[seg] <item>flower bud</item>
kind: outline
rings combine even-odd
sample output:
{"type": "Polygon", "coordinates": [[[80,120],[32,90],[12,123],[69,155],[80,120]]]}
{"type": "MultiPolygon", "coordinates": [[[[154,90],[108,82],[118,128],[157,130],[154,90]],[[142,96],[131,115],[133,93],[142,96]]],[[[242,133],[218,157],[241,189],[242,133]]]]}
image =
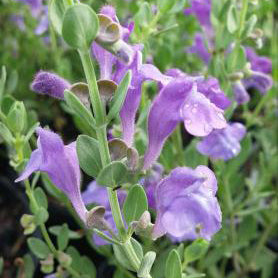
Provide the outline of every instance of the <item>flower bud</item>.
{"type": "Polygon", "coordinates": [[[23,215],[22,216],[20,220],[21,225],[24,229],[24,235],[28,235],[33,233],[34,232],[36,228],[35,221],[35,217],[32,215],[25,214],[23,215]]]}
{"type": "Polygon", "coordinates": [[[254,39],[260,39],[262,38],[264,34],[262,29],[258,28],[257,28],[251,33],[250,37],[254,39]]]}
{"type": "Polygon", "coordinates": [[[240,80],[234,82],[232,86],[236,102],[239,104],[247,103],[250,99],[250,97],[248,93],[240,80]]]}
{"type": "Polygon", "coordinates": [[[229,75],[229,80],[233,82],[235,82],[242,79],[244,76],[245,75],[241,72],[236,72],[229,75]]]}
{"type": "Polygon", "coordinates": [[[49,254],[47,258],[44,260],[40,261],[41,267],[41,271],[44,273],[49,274],[47,273],[52,273],[54,269],[54,262],[53,255],[51,254],[49,254]]]}
{"type": "Polygon", "coordinates": [[[66,267],[70,266],[72,262],[72,258],[67,254],[61,251],[58,251],[58,260],[61,266],[66,267]]]}
{"type": "Polygon", "coordinates": [[[139,221],[135,221],[131,224],[136,234],[144,237],[150,238],[152,237],[152,233],[153,227],[154,226],[151,222],[151,217],[149,212],[147,211],[145,211],[140,218],[139,221]]]}
{"type": "Polygon", "coordinates": [[[7,116],[7,124],[10,129],[14,132],[19,132],[19,133],[23,132],[27,124],[27,116],[25,107],[23,103],[24,102],[17,101],[16,100],[10,109],[9,112],[7,116]]]}
{"type": "Polygon", "coordinates": [[[64,93],[65,89],[69,89],[70,87],[70,83],[64,79],[53,73],[48,72],[44,71],[39,71],[36,75],[31,85],[31,89],[35,92],[36,92],[40,94],[48,95],[55,98],[62,99],[64,98],[64,93]]]}

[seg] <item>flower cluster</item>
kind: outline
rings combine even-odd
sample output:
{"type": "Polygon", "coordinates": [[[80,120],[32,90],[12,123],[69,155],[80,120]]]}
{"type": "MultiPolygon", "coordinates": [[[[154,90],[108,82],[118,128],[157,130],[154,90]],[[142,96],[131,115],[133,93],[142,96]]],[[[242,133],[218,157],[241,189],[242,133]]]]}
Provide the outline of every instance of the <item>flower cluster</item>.
{"type": "MultiPolygon", "coordinates": [[[[221,89],[218,80],[213,77],[195,76],[189,75],[175,68],[162,73],[152,63],[146,64],[142,62],[142,45],[129,45],[129,38],[135,25],[131,22],[126,28],[120,24],[113,7],[105,6],[99,11],[100,24],[106,24],[100,31],[96,40],[91,46],[92,54],[99,64],[99,77],[98,84],[104,83],[118,85],[128,71],[132,71],[132,78],[124,102],[120,111],[120,117],[122,128],[122,139],[128,148],[134,148],[135,126],[136,114],[140,103],[143,83],[148,80],[156,82],[159,90],[150,107],[147,120],[147,133],[148,141],[142,164],[143,176],[139,182],[144,187],[147,194],[149,205],[156,214],[156,218],[152,233],[154,239],[166,234],[174,241],[192,240],[199,237],[209,240],[221,227],[221,211],[216,197],[217,189],[217,182],[214,173],[206,166],[199,166],[195,169],[180,167],[172,170],[170,174],[164,173],[163,167],[156,163],[165,142],[179,124],[183,123],[185,130],[191,135],[203,138],[197,147],[198,151],[215,159],[230,159],[240,152],[240,140],[245,136],[245,127],[239,123],[227,123],[223,113],[232,103],[221,89]],[[113,40],[114,34],[119,42],[116,49],[102,45],[104,40],[113,40]],[[109,24],[118,26],[117,33],[113,34],[106,34],[105,29],[109,24]]],[[[86,225],[89,215],[85,206],[93,203],[104,207],[105,211],[104,219],[110,228],[106,231],[106,235],[117,232],[105,187],[98,185],[94,180],[80,196],[80,171],[76,151],[76,144],[64,145],[58,135],[45,129],[38,128],[38,149],[34,151],[26,168],[17,181],[25,180],[35,171],[42,171],[47,172],[53,183],[63,191],[69,198],[80,217],[86,225]]],[[[64,99],[64,91],[71,88],[71,83],[53,73],[40,71],[35,77],[31,87],[33,91],[60,99],[64,99]]],[[[199,1],[192,1],[192,7],[184,13],[192,13],[196,14],[203,28],[214,34],[209,20],[210,10],[210,2],[204,4],[199,1]]],[[[248,49],[253,71],[270,71],[269,66],[266,61],[259,58],[248,49]]],[[[207,64],[210,59],[210,55],[206,50],[201,37],[196,37],[196,47],[207,64]]],[[[122,205],[126,195],[125,189],[118,189],[119,204],[122,205]]],[[[95,234],[94,240],[97,245],[102,245],[108,243],[95,234]]]]}

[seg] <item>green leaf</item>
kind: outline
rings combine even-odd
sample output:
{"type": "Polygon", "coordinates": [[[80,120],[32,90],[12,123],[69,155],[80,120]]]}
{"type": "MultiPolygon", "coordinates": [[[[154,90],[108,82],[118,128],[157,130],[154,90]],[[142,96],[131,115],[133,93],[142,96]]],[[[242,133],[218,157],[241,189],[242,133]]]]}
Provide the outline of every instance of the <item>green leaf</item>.
{"type": "MultiPolygon", "coordinates": [[[[143,2],[140,6],[138,11],[135,15],[134,18],[135,25],[135,29],[137,26],[143,26],[147,27],[149,23],[152,19],[153,15],[151,9],[150,4],[146,2],[143,2]]],[[[137,32],[141,31],[138,28],[137,32]]]]}
{"type": "Polygon", "coordinates": [[[112,100],[108,115],[107,116],[107,122],[109,123],[112,119],[116,117],[120,110],[122,106],[126,96],[127,91],[131,81],[132,74],[130,70],[125,74],[125,76],[124,77],[117,88],[115,95],[112,100]]]}
{"type": "Polygon", "coordinates": [[[13,136],[7,127],[1,122],[0,123],[0,135],[7,144],[11,145],[13,141],[13,136]]]}
{"type": "Polygon", "coordinates": [[[141,262],[139,269],[137,273],[138,277],[143,277],[141,278],[147,277],[150,273],[151,269],[156,257],[156,253],[152,251],[146,253],[141,262]]]}
{"type": "Polygon", "coordinates": [[[67,224],[63,224],[58,235],[57,240],[58,247],[60,251],[61,251],[65,250],[68,244],[69,240],[69,231],[68,226],[67,224]]]}
{"type": "Polygon", "coordinates": [[[95,278],[96,276],[96,268],[94,264],[88,257],[84,256],[82,256],[81,258],[81,262],[82,272],[80,273],[87,274],[88,274],[90,278],[95,278]]]}
{"type": "Polygon", "coordinates": [[[4,261],[3,257],[0,257],[0,276],[2,274],[4,266],[4,261]]]}
{"type": "Polygon", "coordinates": [[[17,101],[15,102],[14,102],[8,113],[6,121],[7,125],[11,131],[12,130],[15,134],[17,132],[21,133],[27,125],[27,116],[24,104],[22,103],[24,102],[17,101]]]}
{"type": "Polygon", "coordinates": [[[4,95],[3,100],[2,98],[1,109],[2,111],[6,116],[15,102],[16,100],[10,95],[4,95]]]}
{"type": "Polygon", "coordinates": [[[48,255],[51,252],[46,244],[46,243],[39,239],[38,238],[30,237],[29,239],[28,237],[27,243],[29,248],[34,254],[35,255],[40,259],[45,259],[48,255]]]}
{"type": "MultiPolygon", "coordinates": [[[[71,239],[78,239],[82,238],[82,234],[68,229],[68,238],[71,239]]],[[[54,235],[57,236],[61,233],[62,227],[63,226],[53,226],[49,228],[49,232],[54,235]]]]}
{"type": "Polygon", "coordinates": [[[138,185],[134,185],[130,190],[128,194],[123,206],[123,211],[124,217],[126,221],[129,225],[132,221],[138,221],[144,212],[148,210],[148,203],[146,194],[142,186],[138,185]]]}
{"type": "Polygon", "coordinates": [[[208,249],[209,245],[209,243],[203,239],[198,239],[185,248],[184,255],[184,260],[188,263],[195,261],[199,259],[203,256],[204,256],[208,249]]]}
{"type": "Polygon", "coordinates": [[[237,29],[238,28],[237,25],[237,20],[236,9],[234,5],[231,5],[229,8],[227,16],[227,28],[229,32],[233,34],[237,29]]]}
{"type": "Polygon", "coordinates": [[[176,0],[170,0],[172,1],[166,0],[157,0],[157,4],[158,8],[161,13],[167,13],[167,11],[170,11],[172,7],[176,4],[176,0]]]}
{"type": "Polygon", "coordinates": [[[176,250],[172,250],[169,254],[166,263],[165,276],[168,278],[182,278],[182,270],[181,261],[178,253],[176,250]]]}
{"type": "Polygon", "coordinates": [[[71,246],[69,246],[66,251],[66,252],[72,259],[71,267],[76,270],[76,271],[81,272],[82,269],[81,264],[81,257],[78,251],[75,247],[71,246]]]}
{"type": "Polygon", "coordinates": [[[74,114],[78,116],[88,123],[90,125],[94,127],[95,127],[96,123],[94,118],[89,110],[85,107],[77,96],[73,93],[67,90],[65,90],[65,95],[64,93],[65,100],[68,106],[70,107],[74,114]]]}
{"type": "Polygon", "coordinates": [[[6,72],[6,67],[4,66],[2,66],[2,69],[0,81],[0,104],[1,104],[3,97],[4,91],[6,80],[7,75],[6,72]]]}
{"type": "Polygon", "coordinates": [[[122,271],[124,270],[122,270],[118,268],[118,270],[117,268],[113,275],[113,278],[130,278],[130,275],[124,272],[122,271]]]}
{"type": "Polygon", "coordinates": [[[182,243],[178,246],[177,251],[180,257],[181,261],[185,260],[184,259],[184,244],[182,243]]]}
{"type": "Polygon", "coordinates": [[[51,0],[49,6],[49,17],[51,21],[52,25],[57,33],[60,35],[62,35],[62,23],[66,8],[64,1],[58,0],[51,0]]]}
{"type": "Polygon", "coordinates": [[[243,46],[238,47],[240,48],[234,48],[230,54],[228,55],[226,63],[227,63],[227,67],[230,73],[231,72],[242,70],[245,66],[247,61],[246,59],[246,55],[245,50],[243,46]],[[231,67],[234,66],[233,68],[231,67]]]}
{"type": "Polygon", "coordinates": [[[82,169],[87,174],[93,177],[97,177],[102,168],[98,142],[93,138],[86,135],[79,135],[77,139],[77,153],[80,165],[82,169]]]}
{"type": "MultiPolygon", "coordinates": [[[[118,245],[113,245],[113,248],[115,256],[117,260],[121,265],[129,270],[134,271],[136,271],[135,270],[131,264],[129,258],[127,257],[125,252],[122,246],[118,245]]],[[[143,250],[141,244],[133,238],[131,238],[131,243],[137,256],[140,262],[143,258],[143,250]]]]}
{"type": "Polygon", "coordinates": [[[220,4],[219,8],[221,8],[218,16],[217,16],[219,21],[222,22],[224,22],[227,17],[227,13],[229,12],[229,9],[231,5],[231,2],[229,1],[224,1],[226,2],[222,5],[217,1],[218,3],[215,4],[220,4]]]}
{"type": "Polygon", "coordinates": [[[125,180],[128,170],[127,172],[127,167],[122,162],[118,161],[113,161],[100,171],[99,175],[98,175],[96,180],[98,184],[103,186],[110,187],[115,187],[125,180]]]}
{"type": "Polygon", "coordinates": [[[246,217],[245,217],[241,223],[240,223],[238,231],[238,244],[247,246],[252,239],[256,238],[257,232],[257,224],[255,218],[251,215],[246,217]]]}
{"type": "Polygon", "coordinates": [[[98,18],[95,12],[88,5],[82,4],[77,4],[70,7],[66,10],[63,21],[62,26],[62,34],[64,39],[68,44],[74,48],[82,50],[87,50],[95,38],[97,34],[99,26],[98,18]]]}
{"type": "Polygon", "coordinates": [[[23,258],[24,262],[24,272],[25,278],[32,278],[34,274],[35,270],[35,266],[32,258],[30,254],[25,254],[23,258]]]}
{"type": "Polygon", "coordinates": [[[35,212],[35,223],[38,225],[40,225],[44,223],[48,220],[49,216],[48,211],[43,207],[39,207],[35,212]]]}
{"type": "Polygon", "coordinates": [[[258,19],[256,15],[254,14],[246,21],[244,29],[241,36],[242,38],[243,39],[248,37],[252,32],[256,24],[258,19]]]}
{"type": "Polygon", "coordinates": [[[42,188],[41,187],[37,187],[34,191],[34,195],[37,202],[39,206],[40,206],[46,209],[47,211],[48,206],[48,202],[47,197],[42,188]]]}

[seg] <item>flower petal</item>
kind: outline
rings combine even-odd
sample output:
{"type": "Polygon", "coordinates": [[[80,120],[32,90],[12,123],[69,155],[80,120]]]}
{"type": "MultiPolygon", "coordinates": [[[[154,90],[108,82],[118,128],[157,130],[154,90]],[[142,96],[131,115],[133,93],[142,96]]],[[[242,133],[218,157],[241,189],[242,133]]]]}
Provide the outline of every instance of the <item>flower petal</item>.
{"type": "Polygon", "coordinates": [[[197,136],[205,136],[209,134],[213,129],[220,129],[224,128],[227,124],[225,119],[223,115],[224,111],[218,107],[202,94],[194,90],[187,98],[185,104],[182,109],[182,113],[186,130],[191,134],[197,136]]]}

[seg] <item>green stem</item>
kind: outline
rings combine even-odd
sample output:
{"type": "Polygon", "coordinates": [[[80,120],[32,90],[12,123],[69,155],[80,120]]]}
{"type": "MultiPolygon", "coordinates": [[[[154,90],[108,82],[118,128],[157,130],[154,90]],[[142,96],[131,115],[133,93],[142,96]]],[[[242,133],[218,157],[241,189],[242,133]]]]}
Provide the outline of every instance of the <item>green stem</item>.
{"type": "MultiPolygon", "coordinates": [[[[245,21],[248,9],[248,1],[250,0],[243,0],[243,5],[241,9],[240,15],[240,19],[239,26],[236,36],[234,51],[235,51],[234,59],[231,62],[231,72],[233,72],[235,68],[236,63],[238,58],[239,49],[241,44],[241,36],[244,29],[245,21]]],[[[227,87],[226,85],[225,91],[228,91],[229,87],[230,89],[231,83],[229,82],[227,82],[227,87]]]]}
{"type": "MultiPolygon", "coordinates": [[[[103,167],[110,163],[111,161],[108,144],[106,132],[106,117],[104,107],[101,100],[97,85],[95,73],[89,50],[85,51],[80,51],[79,49],[79,53],[88,85],[90,98],[92,105],[94,114],[96,121],[97,128],[96,132],[99,145],[100,152],[102,164],[103,167]]],[[[107,188],[112,214],[121,240],[125,240],[126,235],[126,231],[123,220],[118,199],[117,192],[110,188],[107,188]]],[[[139,268],[140,262],[135,253],[132,246],[129,241],[123,245],[123,247],[127,256],[128,256],[130,261],[134,266],[136,270],[139,268]]]]}
{"type": "Polygon", "coordinates": [[[181,131],[181,127],[182,126],[178,125],[172,136],[174,142],[175,150],[176,148],[176,153],[180,166],[184,165],[183,145],[181,131]]]}
{"type": "Polygon", "coordinates": [[[109,188],[107,188],[109,199],[110,204],[112,212],[113,217],[117,228],[119,233],[120,239],[122,241],[124,241],[126,235],[126,231],[121,213],[120,206],[118,200],[117,191],[113,191],[113,189],[109,188]]]}
{"type": "Polygon", "coordinates": [[[140,266],[140,262],[136,254],[130,241],[129,239],[123,246],[130,261],[135,270],[138,271],[138,270],[140,266]]]}
{"type": "MultiPolygon", "coordinates": [[[[101,98],[99,93],[93,65],[91,58],[90,51],[88,50],[84,51],[78,50],[79,53],[83,67],[87,82],[88,83],[89,91],[90,98],[93,109],[94,114],[96,121],[97,126],[100,128],[104,125],[105,125],[105,116],[104,107],[102,103],[101,98]]],[[[109,163],[109,151],[107,156],[107,153],[102,153],[102,157],[106,159],[103,161],[103,165],[109,163]]],[[[102,141],[106,141],[104,140],[102,139],[102,141]]]]}

